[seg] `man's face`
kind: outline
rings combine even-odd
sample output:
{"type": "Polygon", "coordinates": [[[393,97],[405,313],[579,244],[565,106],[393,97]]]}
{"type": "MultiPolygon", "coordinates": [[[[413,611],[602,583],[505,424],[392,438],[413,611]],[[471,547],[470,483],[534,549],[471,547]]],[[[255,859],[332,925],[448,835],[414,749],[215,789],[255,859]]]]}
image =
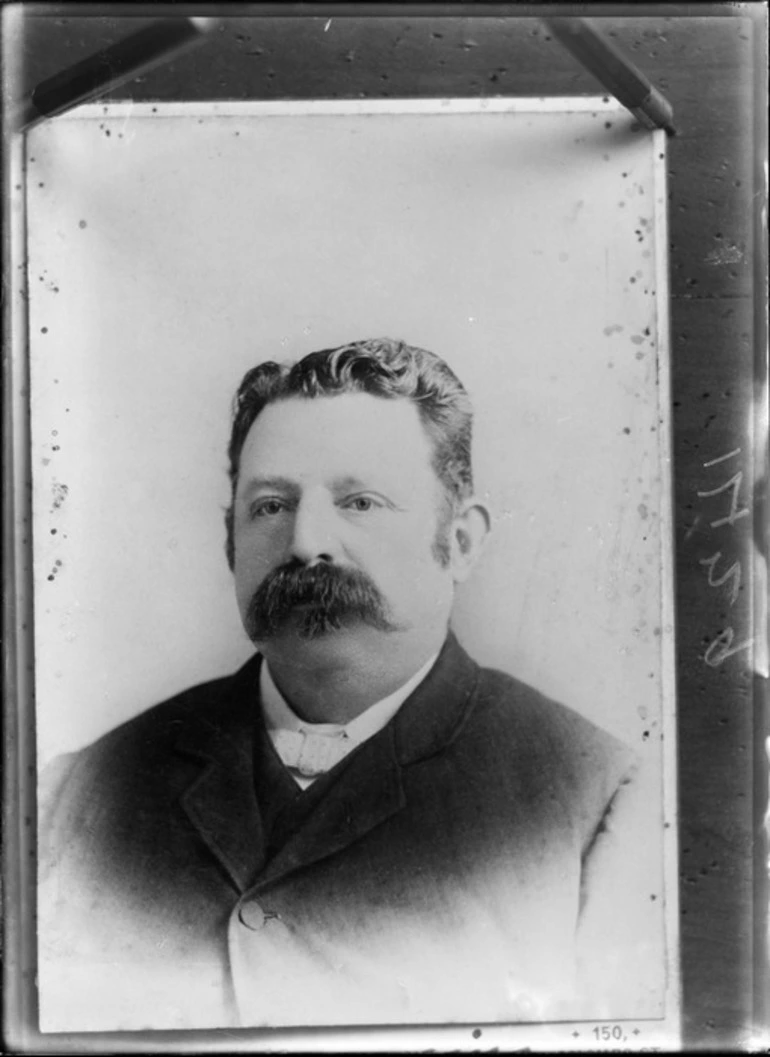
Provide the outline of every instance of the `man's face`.
{"type": "Polygon", "coordinates": [[[310,638],[315,652],[343,649],[353,645],[382,646],[383,636],[440,642],[446,630],[453,597],[454,580],[451,563],[440,563],[435,549],[446,499],[431,463],[432,446],[413,403],[356,393],[315,399],[291,398],[268,405],[253,424],[242,450],[234,506],[235,582],[238,605],[247,630],[255,642],[275,641],[307,647],[310,638]],[[295,598],[298,581],[305,585],[309,567],[335,568],[352,581],[353,598],[362,590],[365,598],[359,608],[344,605],[348,595],[341,591],[343,617],[330,627],[308,618],[309,605],[280,605],[295,598]],[[278,618],[269,626],[255,617],[254,596],[259,587],[279,598],[278,618]],[[366,616],[369,593],[379,602],[379,620],[366,616]],[[284,574],[290,584],[282,595],[284,574]]]}

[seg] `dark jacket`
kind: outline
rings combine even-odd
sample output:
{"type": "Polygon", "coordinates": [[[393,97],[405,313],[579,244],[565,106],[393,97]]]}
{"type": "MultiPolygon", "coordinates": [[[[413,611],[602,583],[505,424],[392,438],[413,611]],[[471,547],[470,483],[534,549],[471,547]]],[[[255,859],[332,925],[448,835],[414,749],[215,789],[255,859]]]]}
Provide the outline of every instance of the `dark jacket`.
{"type": "Polygon", "coordinates": [[[646,839],[628,831],[648,808],[634,792],[632,753],[611,736],[507,675],[479,668],[450,636],[433,670],[386,727],[295,800],[288,812],[270,791],[287,778],[265,735],[258,710],[258,656],[233,676],[195,687],[146,712],[48,769],[41,798],[40,988],[43,1025],[46,1030],[326,1024],[505,1021],[654,1015],[661,1003],[660,891],[657,873],[641,880],[629,859],[628,843],[646,839]]]}

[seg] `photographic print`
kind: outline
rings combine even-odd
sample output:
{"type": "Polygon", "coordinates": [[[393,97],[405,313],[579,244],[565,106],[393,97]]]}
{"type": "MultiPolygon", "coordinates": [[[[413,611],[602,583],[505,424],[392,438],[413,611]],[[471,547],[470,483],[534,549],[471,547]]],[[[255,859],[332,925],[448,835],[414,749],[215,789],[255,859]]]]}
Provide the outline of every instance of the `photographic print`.
{"type": "Polygon", "coordinates": [[[51,1032],[476,1024],[537,1026],[606,1021],[662,1024],[677,1012],[676,808],[664,133],[646,131],[614,100],[596,98],[89,105],[30,131],[26,145],[39,831],[38,959],[41,1030],[51,1032]]]}

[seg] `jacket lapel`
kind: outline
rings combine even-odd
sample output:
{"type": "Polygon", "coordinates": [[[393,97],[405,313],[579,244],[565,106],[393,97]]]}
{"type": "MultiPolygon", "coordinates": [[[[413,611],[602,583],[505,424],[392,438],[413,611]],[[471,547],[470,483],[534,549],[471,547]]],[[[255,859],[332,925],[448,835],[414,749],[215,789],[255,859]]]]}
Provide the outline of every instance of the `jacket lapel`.
{"type": "Polygon", "coordinates": [[[254,657],[234,675],[225,685],[185,727],[176,743],[176,750],[198,761],[202,769],[180,798],[181,806],[197,832],[240,893],[245,891],[252,882],[264,859],[263,831],[254,789],[252,756],[254,714],[258,700],[258,676],[260,657],[254,657]]]}
{"type": "Polygon", "coordinates": [[[407,806],[408,800],[403,781],[403,769],[443,750],[456,735],[470,707],[478,671],[451,633],[433,669],[403,705],[392,721],[376,735],[364,743],[325,778],[317,780],[325,784],[316,791],[321,794],[315,807],[257,880],[257,888],[265,888],[289,873],[318,862],[345,849],[407,806]]]}
{"type": "Polygon", "coordinates": [[[317,803],[258,879],[258,888],[264,888],[289,873],[317,862],[341,851],[400,810],[405,802],[400,766],[396,757],[394,733],[391,725],[362,745],[327,776],[318,780],[325,785],[317,791],[314,785],[307,795],[318,795],[317,803]]]}
{"type": "Polygon", "coordinates": [[[182,796],[181,803],[193,826],[240,893],[255,884],[262,889],[290,873],[340,852],[407,806],[402,770],[442,750],[456,737],[471,707],[479,670],[450,633],[433,669],[386,727],[366,742],[320,781],[318,802],[278,854],[265,865],[265,839],[254,787],[254,727],[260,657],[252,658],[211,701],[208,711],[197,715],[177,741],[177,750],[200,761],[201,771],[182,796]]]}

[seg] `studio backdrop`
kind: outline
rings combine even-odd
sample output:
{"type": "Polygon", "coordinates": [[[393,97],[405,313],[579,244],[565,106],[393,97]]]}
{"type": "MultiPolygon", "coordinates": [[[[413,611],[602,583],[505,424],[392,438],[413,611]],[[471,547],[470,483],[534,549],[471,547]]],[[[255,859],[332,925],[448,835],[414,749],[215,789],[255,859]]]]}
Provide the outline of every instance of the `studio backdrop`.
{"type": "Polygon", "coordinates": [[[666,657],[671,637],[665,301],[665,195],[658,137],[638,131],[617,103],[554,100],[90,106],[34,129],[28,143],[28,229],[35,539],[36,676],[39,748],[42,759],[85,743],[184,686],[232,671],[253,650],[241,628],[224,551],[223,511],[229,500],[225,455],[233,394],[245,370],[266,359],[293,360],[308,352],[366,337],[389,336],[431,349],[449,362],[471,393],[476,413],[474,458],[478,491],[493,510],[493,532],[481,565],[458,599],[454,627],[477,660],[513,672],[643,750],[660,748],[664,707],[674,708],[666,657]]]}

